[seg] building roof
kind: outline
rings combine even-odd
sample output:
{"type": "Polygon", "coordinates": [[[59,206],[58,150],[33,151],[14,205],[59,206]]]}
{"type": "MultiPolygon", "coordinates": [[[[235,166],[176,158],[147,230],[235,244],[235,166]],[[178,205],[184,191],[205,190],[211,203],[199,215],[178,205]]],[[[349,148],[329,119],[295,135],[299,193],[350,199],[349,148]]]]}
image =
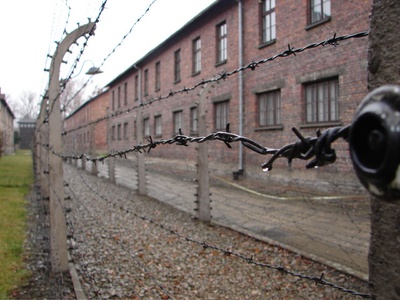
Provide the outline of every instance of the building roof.
{"type": "Polygon", "coordinates": [[[10,115],[11,115],[14,120],[15,118],[15,117],[11,109],[8,105],[5,99],[5,95],[3,94],[1,94],[1,88],[0,90],[0,101],[3,105],[8,111],[10,115]]]}
{"type": "Polygon", "coordinates": [[[225,4],[235,3],[235,1],[216,0],[202,11],[194,17],[183,26],[161,43],[153,49],[148,52],[147,54],[137,61],[115,78],[106,85],[106,88],[116,83],[122,78],[128,74],[134,69],[138,70],[137,69],[137,65],[139,65],[149,57],[153,54],[157,52],[158,50],[162,49],[177,36],[193,25],[203,17],[207,16],[209,12],[217,7],[217,6],[225,4]]]}
{"type": "Polygon", "coordinates": [[[16,123],[35,123],[38,121],[35,119],[30,117],[29,115],[26,115],[16,123]]]}

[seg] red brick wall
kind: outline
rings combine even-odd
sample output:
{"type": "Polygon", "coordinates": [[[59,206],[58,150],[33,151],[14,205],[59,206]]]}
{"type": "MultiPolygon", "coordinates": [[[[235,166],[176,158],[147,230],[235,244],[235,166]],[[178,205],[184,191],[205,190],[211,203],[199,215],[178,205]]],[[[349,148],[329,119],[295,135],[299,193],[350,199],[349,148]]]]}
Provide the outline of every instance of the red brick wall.
{"type": "Polygon", "coordinates": [[[66,133],[64,136],[64,152],[71,154],[79,154],[83,152],[92,154],[108,152],[107,137],[107,121],[103,121],[90,125],[86,125],[89,123],[104,117],[107,113],[109,98],[109,92],[106,91],[89,100],[89,101],[85,103],[66,119],[64,124],[66,133]]]}
{"type": "MultiPolygon", "coordinates": [[[[290,128],[296,127],[305,135],[315,136],[316,129],[323,130],[334,125],[346,125],[351,122],[354,111],[367,92],[367,38],[342,41],[336,47],[328,45],[260,65],[255,71],[247,70],[242,72],[244,83],[244,118],[243,135],[251,138],[268,147],[278,148],[297,140],[290,128]],[[305,126],[304,82],[327,78],[335,75],[339,81],[339,123],[314,126],[305,126]],[[257,91],[264,86],[272,86],[278,84],[281,89],[282,115],[282,129],[274,130],[257,130],[257,91]]],[[[137,63],[142,72],[142,89],[144,85],[144,71],[148,69],[148,95],[142,95],[144,102],[186,87],[192,87],[203,79],[212,78],[225,71],[233,71],[239,67],[238,38],[238,1],[221,1],[214,8],[193,21],[137,63]],[[226,20],[228,33],[228,59],[226,64],[216,65],[216,25],[226,20]],[[192,41],[200,35],[202,46],[202,69],[200,74],[192,76],[192,41]],[[181,81],[174,84],[174,51],[181,49],[181,81]],[[155,65],[158,60],[161,64],[161,89],[155,92],[155,65]]],[[[244,65],[256,61],[270,57],[287,49],[289,44],[296,48],[333,37],[335,33],[339,36],[368,30],[371,0],[339,1],[331,1],[331,20],[308,29],[307,0],[277,2],[276,11],[277,36],[276,42],[264,47],[260,47],[259,18],[259,1],[245,0],[243,6],[244,65]]],[[[176,95],[143,108],[143,116],[150,119],[150,134],[155,139],[167,139],[173,137],[173,111],[183,110],[183,134],[189,134],[189,110],[199,99],[198,93],[202,90],[198,87],[195,91],[176,95]],[[162,114],[162,135],[154,137],[154,116],[162,114]]],[[[214,132],[214,102],[226,98],[230,100],[229,122],[231,131],[235,133],[239,131],[239,110],[238,73],[215,84],[211,90],[207,99],[207,132],[214,132]]],[[[238,168],[238,144],[233,144],[233,149],[227,149],[223,143],[213,142],[208,149],[211,162],[223,162],[233,170],[238,168]]],[[[134,78],[139,72],[133,66],[111,83],[110,88],[116,94],[119,85],[123,96],[124,82],[128,83],[128,105],[119,109],[135,108],[138,104],[134,99],[134,78]]],[[[133,135],[136,110],[111,119],[110,124],[118,125],[129,121],[129,138],[113,141],[111,148],[118,150],[130,148],[137,143],[133,135]]],[[[152,151],[150,155],[165,157],[195,159],[195,144],[183,149],[175,146],[160,146],[152,151]]],[[[339,158],[337,163],[332,166],[324,168],[324,172],[330,173],[337,170],[351,172],[346,142],[336,142],[335,146],[339,158]]],[[[269,158],[245,149],[244,154],[245,168],[252,166],[259,166],[269,158]]],[[[275,168],[286,169],[287,163],[283,160],[276,163],[275,168]]],[[[292,164],[295,169],[304,167],[305,161],[296,161],[292,164]]]]}

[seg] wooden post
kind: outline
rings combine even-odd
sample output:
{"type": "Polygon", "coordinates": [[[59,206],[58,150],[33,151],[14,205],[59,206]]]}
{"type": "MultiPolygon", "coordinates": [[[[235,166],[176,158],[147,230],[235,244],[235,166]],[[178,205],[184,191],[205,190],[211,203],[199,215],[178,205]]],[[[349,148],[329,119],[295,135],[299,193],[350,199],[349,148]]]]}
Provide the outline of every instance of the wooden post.
{"type": "MultiPolygon", "coordinates": [[[[59,156],[52,154],[49,158],[50,198],[51,254],[52,272],[64,272],[69,271],[67,250],[66,227],[66,221],[64,211],[64,191],[63,168],[63,161],[59,156]]],[[[62,153],[62,120],[60,102],[60,80],[59,82],[60,67],[64,56],[68,49],[79,38],[87,34],[91,34],[95,27],[94,23],[91,22],[87,24],[79,27],[64,38],[62,42],[58,44],[57,48],[53,56],[50,69],[49,90],[49,112],[48,116],[49,126],[49,144],[56,153],[62,153]]]]}
{"type": "Polygon", "coordinates": [[[350,139],[350,152],[356,172],[361,181],[371,194],[371,233],[369,253],[368,257],[370,290],[372,299],[400,299],[400,164],[400,86],[400,67],[399,63],[400,51],[398,24],[400,12],[400,0],[374,0],[372,8],[369,37],[368,80],[369,89],[374,91],[366,97],[359,108],[351,128],[350,139]],[[378,88],[388,84],[397,85],[378,88]]]}
{"type": "MultiPolygon", "coordinates": [[[[207,142],[198,144],[197,167],[198,184],[197,191],[196,209],[198,218],[203,221],[208,222],[211,220],[211,215],[209,177],[208,152],[207,142]]],[[[198,105],[198,112],[199,120],[198,118],[199,134],[200,136],[204,136],[207,134],[206,119],[206,115],[205,102],[209,93],[210,85],[208,85],[203,89],[198,105]]]]}

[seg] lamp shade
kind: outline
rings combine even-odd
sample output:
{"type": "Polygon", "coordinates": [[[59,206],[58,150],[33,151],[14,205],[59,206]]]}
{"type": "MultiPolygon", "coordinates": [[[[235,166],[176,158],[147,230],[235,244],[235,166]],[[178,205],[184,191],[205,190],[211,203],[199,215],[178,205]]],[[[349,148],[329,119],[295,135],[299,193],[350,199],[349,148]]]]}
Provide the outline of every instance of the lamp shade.
{"type": "Polygon", "coordinates": [[[99,74],[104,72],[100,70],[101,69],[96,67],[92,67],[85,73],[88,75],[94,75],[99,74]]]}

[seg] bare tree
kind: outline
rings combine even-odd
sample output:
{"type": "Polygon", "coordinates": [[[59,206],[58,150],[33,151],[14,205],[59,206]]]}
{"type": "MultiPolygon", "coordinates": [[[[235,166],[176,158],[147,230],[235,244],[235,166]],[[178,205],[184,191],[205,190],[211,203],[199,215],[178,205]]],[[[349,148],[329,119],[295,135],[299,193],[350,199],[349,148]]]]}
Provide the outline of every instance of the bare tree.
{"type": "Polygon", "coordinates": [[[38,103],[39,101],[36,94],[34,92],[30,91],[24,91],[16,101],[14,101],[13,110],[15,113],[17,118],[21,118],[25,117],[36,118],[38,114],[38,108],[39,110],[38,103]]]}
{"type": "Polygon", "coordinates": [[[61,106],[64,117],[67,116],[78,108],[83,104],[84,100],[85,88],[83,80],[79,80],[73,79],[68,82],[62,90],[60,97],[61,106]]]}

